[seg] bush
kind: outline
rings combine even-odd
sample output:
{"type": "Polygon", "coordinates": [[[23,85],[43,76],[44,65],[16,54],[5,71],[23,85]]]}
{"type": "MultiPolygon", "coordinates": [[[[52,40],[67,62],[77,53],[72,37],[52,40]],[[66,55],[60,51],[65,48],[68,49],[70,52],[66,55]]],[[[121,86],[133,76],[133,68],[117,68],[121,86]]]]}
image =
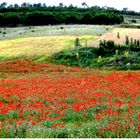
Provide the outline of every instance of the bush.
{"type": "Polygon", "coordinates": [[[111,68],[117,69],[128,70],[129,66],[131,70],[138,70],[140,66],[140,47],[134,46],[134,43],[132,47],[129,44],[127,47],[124,45],[117,45],[113,42],[115,41],[108,40],[110,41],[100,41],[100,47],[98,48],[90,47],[78,48],[65,51],[62,51],[52,55],[51,59],[52,61],[53,62],[57,64],[64,64],[68,66],[77,66],[95,68],[95,67],[98,68],[104,67],[102,68],[108,68],[113,67],[111,68]],[[129,63],[132,65],[128,66],[127,67],[127,63],[129,63]],[[115,52],[117,51],[118,53],[115,52]]]}
{"type": "Polygon", "coordinates": [[[77,48],[81,46],[80,43],[80,42],[79,38],[76,38],[74,44],[76,49],[77,48]]]}
{"type": "Polygon", "coordinates": [[[118,31],[117,36],[117,38],[120,39],[120,35],[118,31]]]}
{"type": "Polygon", "coordinates": [[[136,23],[137,21],[134,19],[131,20],[132,23],[136,23]]]}
{"type": "Polygon", "coordinates": [[[104,48],[105,47],[100,46],[98,49],[97,54],[99,56],[105,56],[106,52],[104,48]]]}
{"type": "Polygon", "coordinates": [[[128,45],[129,45],[129,37],[127,35],[125,39],[125,44],[128,45]]]}

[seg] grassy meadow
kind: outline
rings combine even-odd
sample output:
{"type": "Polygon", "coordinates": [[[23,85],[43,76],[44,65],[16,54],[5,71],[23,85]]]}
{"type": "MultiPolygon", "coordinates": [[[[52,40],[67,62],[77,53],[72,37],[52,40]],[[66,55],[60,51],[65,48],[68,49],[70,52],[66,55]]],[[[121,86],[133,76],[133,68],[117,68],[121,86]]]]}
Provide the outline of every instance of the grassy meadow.
{"type": "MultiPolygon", "coordinates": [[[[35,56],[44,55],[44,54],[48,56],[49,55],[54,54],[52,53],[58,52],[64,49],[74,48],[74,44],[75,38],[78,36],[71,36],[65,35],[67,36],[58,36],[40,37],[34,37],[22,38],[18,39],[10,40],[1,41],[0,46],[1,51],[0,52],[0,57],[6,57],[12,58],[10,57],[29,56],[35,56]]],[[[91,43],[89,42],[92,41],[98,38],[98,36],[92,35],[83,35],[78,37],[81,41],[82,44],[85,45],[85,42],[91,43]]]]}
{"type": "Polygon", "coordinates": [[[27,27],[7,28],[0,28],[0,53],[0,57],[8,58],[22,56],[30,56],[47,55],[51,55],[52,53],[59,52],[60,50],[72,48],[74,47],[74,42],[77,37],[79,38],[82,46],[85,46],[86,42],[89,45],[91,41],[96,40],[100,36],[105,33],[112,29],[112,27],[110,26],[87,25],[86,25],[61,25],[57,26],[47,26],[27,27]]]}
{"type": "Polygon", "coordinates": [[[5,40],[21,38],[36,37],[40,37],[57,36],[63,36],[67,35],[74,36],[87,35],[91,35],[100,36],[105,33],[112,29],[112,26],[98,25],[58,25],[56,26],[36,26],[18,27],[10,27],[6,28],[2,27],[0,29],[0,40],[5,40]]]}

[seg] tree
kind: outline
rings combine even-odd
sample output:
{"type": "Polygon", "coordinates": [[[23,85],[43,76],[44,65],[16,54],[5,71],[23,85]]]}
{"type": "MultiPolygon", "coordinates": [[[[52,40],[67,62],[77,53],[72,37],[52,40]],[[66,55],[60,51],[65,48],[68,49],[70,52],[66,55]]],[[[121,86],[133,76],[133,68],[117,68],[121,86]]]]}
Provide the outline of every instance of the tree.
{"type": "MultiPolygon", "coordinates": [[[[6,8],[4,8],[0,7],[0,13],[4,16],[0,17],[4,20],[0,21],[2,23],[6,22],[6,25],[2,24],[2,26],[12,25],[16,25],[18,23],[11,19],[12,16],[10,16],[13,14],[14,15],[13,18],[18,22],[20,17],[20,24],[27,25],[44,25],[53,24],[51,25],[58,24],[104,24],[118,24],[122,22],[123,21],[123,17],[117,13],[110,11],[104,9],[96,6],[88,8],[79,8],[71,4],[69,7],[65,6],[63,6],[63,3],[60,3],[59,6],[46,6],[45,2],[44,4],[39,3],[33,4],[31,4],[25,2],[18,6],[17,4],[6,7],[4,6],[6,5],[4,2],[2,6],[6,8]],[[11,15],[9,16],[6,16],[10,13],[11,15]]],[[[82,4],[84,7],[88,7],[86,3],[84,2],[82,4]]]]}
{"type": "Polygon", "coordinates": [[[25,20],[25,24],[28,25],[47,25],[52,24],[52,25],[57,23],[57,20],[55,15],[51,13],[39,12],[35,12],[28,14],[26,19],[25,20]]]}
{"type": "Polygon", "coordinates": [[[59,7],[63,7],[64,6],[63,3],[59,3],[59,7]]]}
{"type": "Polygon", "coordinates": [[[76,38],[74,44],[76,49],[77,48],[81,46],[80,43],[80,42],[79,38],[76,38]]]}
{"type": "Polygon", "coordinates": [[[19,15],[11,13],[10,13],[6,15],[5,18],[5,25],[15,26],[21,23],[21,17],[19,15]]]}
{"type": "Polygon", "coordinates": [[[21,7],[27,7],[29,4],[25,2],[21,4],[21,7]]]}
{"type": "Polygon", "coordinates": [[[127,12],[128,10],[128,8],[123,8],[123,11],[127,12]]]}
{"type": "Polygon", "coordinates": [[[8,7],[9,8],[13,8],[14,7],[11,3],[8,7]]]}
{"type": "Polygon", "coordinates": [[[84,24],[92,24],[93,20],[93,16],[89,13],[85,13],[81,19],[81,22],[84,24]]]}
{"type": "Polygon", "coordinates": [[[36,7],[41,8],[42,6],[42,4],[41,3],[37,3],[36,6],[36,7]]]}
{"type": "Polygon", "coordinates": [[[46,7],[46,3],[43,3],[43,7],[46,7]]]}
{"type": "Polygon", "coordinates": [[[77,14],[71,13],[70,14],[66,16],[65,21],[66,24],[78,24],[79,22],[79,16],[77,14]]]}
{"type": "Polygon", "coordinates": [[[4,15],[0,13],[0,26],[6,25],[5,24],[5,19],[4,15]]]}
{"type": "Polygon", "coordinates": [[[126,38],[125,43],[127,45],[129,45],[129,38],[126,34],[126,38]]]}
{"type": "Polygon", "coordinates": [[[139,48],[140,44],[140,41],[138,39],[137,41],[137,45],[139,48]]]}
{"type": "Polygon", "coordinates": [[[0,7],[4,8],[8,5],[6,4],[8,3],[4,2],[2,3],[1,3],[0,7]]]}
{"type": "Polygon", "coordinates": [[[14,4],[14,8],[19,8],[19,5],[18,4],[14,4]]]}
{"type": "Polygon", "coordinates": [[[120,35],[118,31],[117,36],[117,38],[120,39],[120,35]]]}
{"type": "Polygon", "coordinates": [[[85,9],[87,7],[88,9],[88,5],[84,2],[83,1],[82,5],[85,9]]]}

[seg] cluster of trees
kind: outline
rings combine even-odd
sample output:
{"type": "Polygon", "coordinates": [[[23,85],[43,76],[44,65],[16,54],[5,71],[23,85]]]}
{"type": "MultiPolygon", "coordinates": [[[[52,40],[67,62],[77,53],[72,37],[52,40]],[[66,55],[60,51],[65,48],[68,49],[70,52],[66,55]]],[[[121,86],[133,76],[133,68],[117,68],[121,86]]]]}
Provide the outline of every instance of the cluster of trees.
{"type": "Polygon", "coordinates": [[[55,6],[51,7],[52,6],[46,6],[46,4],[41,4],[41,3],[30,5],[32,4],[24,3],[21,5],[20,6],[16,4],[14,5],[6,6],[6,3],[2,3],[0,6],[0,26],[16,26],[21,24],[22,25],[47,25],[52,24],[50,25],[63,24],[120,24],[124,20],[122,15],[118,13],[112,12],[110,10],[103,8],[97,7],[97,6],[89,8],[86,4],[87,3],[83,3],[83,8],[74,7],[73,5],[68,6],[63,6],[62,2],[61,4],[60,2],[59,6],[55,6]]]}
{"type": "Polygon", "coordinates": [[[140,40],[135,39],[131,38],[130,40],[128,36],[126,36],[125,44],[124,45],[116,44],[115,43],[115,42],[111,40],[107,41],[106,40],[102,41],[101,40],[99,46],[100,46],[98,50],[97,54],[101,56],[109,56],[117,54],[122,54],[127,51],[132,52],[140,52],[140,40]]]}
{"type": "Polygon", "coordinates": [[[129,38],[127,35],[125,39],[125,43],[124,45],[116,44],[115,43],[115,42],[111,40],[107,41],[106,40],[102,41],[101,39],[99,46],[100,46],[98,50],[98,55],[104,56],[107,55],[112,55],[116,54],[116,49],[118,54],[122,54],[126,51],[133,52],[140,52],[140,40],[138,39],[132,39],[134,38],[129,39],[129,38]]]}

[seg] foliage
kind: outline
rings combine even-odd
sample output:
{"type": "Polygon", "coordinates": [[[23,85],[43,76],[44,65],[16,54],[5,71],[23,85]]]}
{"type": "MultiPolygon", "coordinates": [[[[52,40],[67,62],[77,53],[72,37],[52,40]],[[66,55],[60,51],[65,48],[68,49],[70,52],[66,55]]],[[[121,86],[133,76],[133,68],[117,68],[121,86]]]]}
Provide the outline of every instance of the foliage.
{"type": "MultiPolygon", "coordinates": [[[[132,70],[139,70],[140,66],[140,51],[139,42],[137,39],[134,44],[131,40],[131,43],[128,43],[125,45],[118,45],[114,43],[115,42],[111,40],[107,41],[103,40],[105,41],[100,41],[100,45],[98,48],[92,47],[84,47],[76,49],[66,50],[68,51],[63,51],[56,53],[51,56],[51,61],[52,63],[68,65],[69,66],[77,66],[95,68],[109,68],[111,67],[115,69],[122,69],[126,70],[130,68],[132,70]],[[130,63],[130,67],[127,66],[128,63],[130,63]],[[99,58],[101,58],[100,60],[99,62],[99,58]]],[[[129,38],[126,38],[126,41],[129,42],[129,38]]]]}
{"type": "Polygon", "coordinates": [[[44,5],[44,6],[40,4],[36,4],[30,5],[26,3],[22,4],[24,5],[19,6],[15,5],[17,6],[9,7],[11,6],[5,7],[0,7],[0,26],[10,26],[29,25],[48,25],[67,24],[113,24],[119,24],[123,22],[123,20],[124,20],[122,15],[118,13],[112,12],[103,8],[95,7],[87,8],[83,8],[73,7],[71,4],[69,7],[63,6],[59,6],[55,7],[55,6],[52,7],[48,6],[48,7],[44,5]]]}
{"type": "Polygon", "coordinates": [[[76,48],[81,46],[79,39],[80,38],[76,38],[74,43],[75,47],[76,48]]]}
{"type": "Polygon", "coordinates": [[[117,38],[120,39],[120,35],[118,31],[117,36],[117,38]]]}
{"type": "Polygon", "coordinates": [[[130,37],[126,36],[125,44],[128,45],[129,45],[129,38],[130,37]]]}
{"type": "MultiPolygon", "coordinates": [[[[106,30],[107,27],[104,25],[55,25],[51,26],[47,25],[48,26],[34,26],[16,27],[12,28],[8,27],[7,28],[3,27],[0,27],[0,40],[6,40],[8,41],[4,43],[9,43],[12,38],[15,43],[15,39],[21,38],[21,40],[25,40],[25,38],[38,37],[45,37],[47,41],[47,38],[51,36],[57,38],[60,36],[60,37],[64,37],[64,40],[68,39],[67,43],[69,40],[69,36],[74,37],[73,40],[76,37],[80,38],[81,43],[83,43],[81,40],[81,36],[85,41],[87,40],[88,42],[91,38],[91,40],[95,40],[98,36],[100,36],[105,33],[108,32],[108,30],[106,30]]],[[[110,26],[108,27],[109,29],[109,31],[112,29],[112,26],[110,26]]],[[[49,42],[45,44],[49,44],[52,42],[49,42]]],[[[40,38],[36,38],[37,40],[40,38]]],[[[47,42],[46,41],[42,41],[45,42],[47,42]]],[[[20,45],[22,45],[21,43],[20,45]]]]}

